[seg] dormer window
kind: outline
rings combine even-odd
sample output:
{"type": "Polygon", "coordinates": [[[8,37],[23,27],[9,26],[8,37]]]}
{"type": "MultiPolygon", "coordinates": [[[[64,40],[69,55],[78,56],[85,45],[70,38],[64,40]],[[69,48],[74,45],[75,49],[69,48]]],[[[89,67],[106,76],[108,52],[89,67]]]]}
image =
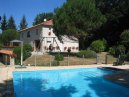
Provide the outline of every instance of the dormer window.
{"type": "Polygon", "coordinates": [[[27,32],[27,36],[29,39],[30,35],[30,31],[27,32]]]}

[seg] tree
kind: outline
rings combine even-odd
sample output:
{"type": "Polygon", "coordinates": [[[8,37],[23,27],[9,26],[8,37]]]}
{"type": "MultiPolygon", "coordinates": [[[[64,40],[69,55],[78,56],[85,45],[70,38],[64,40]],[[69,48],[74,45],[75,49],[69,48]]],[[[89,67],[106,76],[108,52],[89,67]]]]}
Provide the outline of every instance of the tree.
{"type": "MultiPolygon", "coordinates": [[[[23,60],[25,60],[29,57],[31,56],[32,48],[33,47],[29,44],[24,44],[23,47],[23,60]]],[[[21,47],[16,47],[16,49],[15,47],[13,51],[17,56],[17,57],[15,61],[16,64],[19,64],[21,59],[21,47]]]]}
{"type": "Polygon", "coordinates": [[[18,39],[19,35],[17,31],[13,29],[7,29],[9,30],[5,30],[2,34],[2,39],[3,43],[6,43],[12,41],[10,40],[18,39]]]}
{"type": "Polygon", "coordinates": [[[53,19],[53,13],[41,13],[37,15],[34,20],[33,25],[36,25],[41,23],[45,20],[44,19],[50,20],[51,19],[53,19]]]}
{"type": "Polygon", "coordinates": [[[121,42],[126,48],[128,52],[129,49],[129,30],[125,30],[125,32],[124,30],[120,36],[121,42]]]}
{"type": "Polygon", "coordinates": [[[97,41],[93,41],[91,44],[91,49],[94,51],[98,53],[104,51],[106,49],[106,45],[105,45],[104,41],[100,40],[95,40],[97,41]]]}
{"type": "Polygon", "coordinates": [[[7,30],[7,26],[6,15],[3,15],[1,25],[1,30],[3,31],[7,30]]]}
{"type": "Polygon", "coordinates": [[[15,22],[12,16],[11,16],[8,21],[7,29],[8,27],[8,29],[12,29],[16,30],[16,27],[15,22]]]}
{"type": "Polygon", "coordinates": [[[96,0],[96,5],[98,9],[103,13],[101,14],[104,14],[107,19],[107,22],[105,24],[100,30],[101,31],[103,35],[102,37],[103,37],[107,40],[109,45],[111,46],[116,45],[119,40],[120,40],[120,36],[123,31],[123,30],[128,29],[129,29],[129,17],[128,19],[129,15],[129,0],[96,0]]]}
{"type": "Polygon", "coordinates": [[[60,8],[58,8],[55,10],[54,23],[54,29],[56,33],[58,36],[66,34],[66,35],[73,36],[77,37],[79,40],[81,49],[84,49],[84,41],[87,35],[95,31],[102,26],[102,25],[106,20],[106,19],[96,7],[95,1],[93,0],[67,0],[67,2],[63,4],[64,5],[60,8]]]}
{"type": "Polygon", "coordinates": [[[19,26],[20,28],[20,30],[27,28],[27,24],[28,26],[26,19],[24,15],[21,21],[19,26]]]}

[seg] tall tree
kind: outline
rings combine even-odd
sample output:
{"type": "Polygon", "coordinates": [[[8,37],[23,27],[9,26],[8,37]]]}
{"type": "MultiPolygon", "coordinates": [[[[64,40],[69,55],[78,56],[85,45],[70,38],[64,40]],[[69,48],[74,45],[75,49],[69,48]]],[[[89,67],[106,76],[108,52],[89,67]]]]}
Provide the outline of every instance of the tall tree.
{"type": "Polygon", "coordinates": [[[2,33],[2,42],[4,43],[12,41],[10,40],[18,39],[19,38],[19,34],[16,30],[12,29],[9,29],[5,31],[2,33]]]}
{"type": "Polygon", "coordinates": [[[53,19],[53,13],[41,13],[37,15],[34,20],[33,25],[36,25],[43,22],[45,18],[46,19],[48,20],[53,19]]]}
{"type": "Polygon", "coordinates": [[[7,30],[7,26],[6,15],[3,15],[1,23],[1,30],[3,31],[7,30]]]}
{"type": "Polygon", "coordinates": [[[120,36],[122,32],[126,29],[129,29],[129,0],[96,0],[96,3],[97,9],[98,7],[100,11],[104,14],[107,19],[107,21],[103,27],[104,28],[99,29],[102,31],[100,32],[104,32],[102,37],[105,37],[108,42],[108,44],[112,46],[112,45],[116,45],[120,39],[120,36]]]}
{"type": "Polygon", "coordinates": [[[19,26],[20,28],[20,30],[27,28],[27,24],[28,26],[26,19],[24,15],[21,21],[19,26]]]}
{"type": "Polygon", "coordinates": [[[66,4],[65,2],[64,4],[61,8],[57,8],[55,11],[56,15],[55,13],[54,22],[54,29],[56,33],[59,37],[59,35],[64,35],[64,34],[77,37],[79,40],[81,49],[84,49],[84,41],[87,35],[92,32],[96,31],[97,29],[101,27],[101,26],[106,20],[106,19],[96,7],[95,1],[93,0],[67,0],[66,4]]]}
{"type": "Polygon", "coordinates": [[[15,29],[16,31],[16,25],[13,17],[11,16],[8,21],[8,23],[7,28],[10,29],[15,29]]]}

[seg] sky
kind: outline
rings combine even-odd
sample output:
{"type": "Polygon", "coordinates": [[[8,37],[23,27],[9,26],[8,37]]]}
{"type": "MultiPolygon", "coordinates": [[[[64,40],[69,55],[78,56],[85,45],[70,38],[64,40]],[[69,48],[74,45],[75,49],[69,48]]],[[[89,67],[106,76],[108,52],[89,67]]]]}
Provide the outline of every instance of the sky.
{"type": "Polygon", "coordinates": [[[54,9],[61,6],[66,0],[0,0],[0,16],[4,16],[2,15],[5,14],[7,18],[7,19],[11,16],[13,16],[15,21],[16,25],[20,25],[19,24],[24,14],[26,16],[27,24],[28,22],[28,27],[32,26],[33,21],[37,14],[45,12],[54,12],[54,9]]]}

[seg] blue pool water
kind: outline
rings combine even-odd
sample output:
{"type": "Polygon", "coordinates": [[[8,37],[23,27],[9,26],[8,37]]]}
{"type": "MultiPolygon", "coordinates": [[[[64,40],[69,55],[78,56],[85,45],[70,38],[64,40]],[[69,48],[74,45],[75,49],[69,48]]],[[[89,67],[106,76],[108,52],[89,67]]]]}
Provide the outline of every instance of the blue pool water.
{"type": "Polygon", "coordinates": [[[83,69],[78,69],[60,70],[55,70],[41,71],[23,72],[15,72],[13,73],[14,79],[14,87],[15,97],[129,97],[129,88],[123,87],[117,84],[112,83],[104,79],[103,80],[103,75],[109,74],[113,72],[96,68],[85,68],[83,69]]]}

